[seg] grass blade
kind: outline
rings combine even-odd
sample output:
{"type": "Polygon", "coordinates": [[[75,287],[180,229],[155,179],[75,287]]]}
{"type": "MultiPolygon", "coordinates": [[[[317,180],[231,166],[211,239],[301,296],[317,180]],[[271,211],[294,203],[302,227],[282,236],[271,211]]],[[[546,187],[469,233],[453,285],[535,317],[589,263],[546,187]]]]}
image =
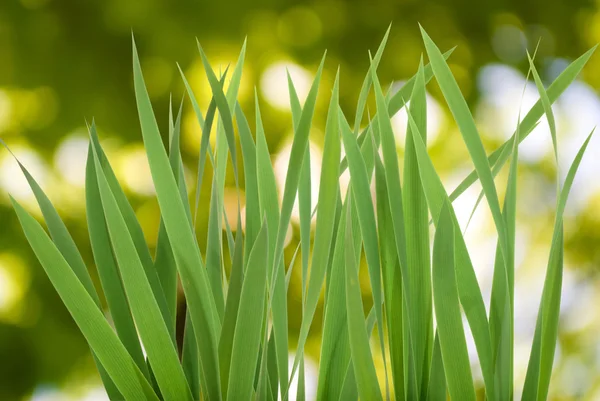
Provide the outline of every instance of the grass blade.
{"type": "MultiPolygon", "coordinates": [[[[564,69],[552,84],[548,87],[547,91],[548,99],[553,104],[570,85],[575,80],[595,51],[597,46],[594,46],[564,69]]],[[[544,108],[540,99],[529,111],[525,116],[518,127],[519,135],[519,141],[522,142],[531,132],[544,113],[544,108]]],[[[508,159],[510,152],[504,152],[505,148],[512,148],[516,136],[514,135],[488,157],[490,165],[504,165],[508,159]]],[[[473,171],[457,186],[449,197],[453,201],[457,198],[477,180],[477,172],[473,171]]]]}
{"type": "MultiPolygon", "coordinates": [[[[460,302],[469,323],[478,354],[487,393],[494,394],[494,365],[488,321],[485,306],[477,278],[463,236],[455,234],[460,233],[460,227],[452,208],[449,208],[454,223],[455,241],[455,256],[456,278],[460,302]]],[[[437,222],[444,204],[450,200],[428,154],[417,126],[410,112],[408,112],[409,123],[411,127],[409,134],[413,136],[413,141],[415,148],[421,179],[431,215],[435,222],[437,222]]]]}
{"type": "Polygon", "coordinates": [[[11,201],[27,238],[32,248],[62,300],[100,361],[126,400],[144,401],[145,400],[158,401],[158,398],[145,378],[113,331],[90,295],[58,249],[52,242],[39,223],[16,201],[11,196],[11,201]]]}
{"type": "Polygon", "coordinates": [[[233,343],[227,396],[227,400],[248,400],[252,399],[254,378],[258,359],[263,321],[261,317],[266,296],[268,233],[266,220],[263,220],[263,225],[258,235],[249,257],[248,264],[241,291],[238,315],[233,343]]]}
{"type": "Polygon", "coordinates": [[[221,396],[217,349],[217,341],[220,331],[220,324],[211,292],[210,284],[192,231],[189,226],[183,204],[178,193],[177,184],[170,168],[168,159],[163,145],[147,91],[144,83],[138,56],[134,44],[134,83],[143,137],[160,208],[172,246],[178,270],[187,300],[198,346],[201,363],[204,397],[209,400],[220,400],[221,396]]]}
{"type": "MultiPolygon", "coordinates": [[[[369,345],[369,337],[365,325],[363,310],[363,306],[358,281],[358,267],[356,259],[352,235],[352,227],[349,209],[346,218],[347,223],[345,235],[346,247],[345,257],[346,273],[345,277],[346,289],[346,301],[348,324],[349,340],[354,373],[360,398],[364,400],[382,400],[382,396],[380,391],[375,368],[369,345]]],[[[351,205],[351,197],[348,198],[349,205],[351,205]]]]}
{"type": "Polygon", "coordinates": [[[432,271],[433,283],[433,293],[440,347],[449,392],[451,399],[456,400],[474,401],[476,400],[466,342],[462,321],[455,271],[455,254],[454,237],[461,232],[455,233],[449,203],[445,202],[440,215],[435,236],[433,254],[433,267],[432,271]]]}
{"type": "Polygon", "coordinates": [[[548,264],[536,326],[534,338],[522,398],[524,400],[543,400],[547,398],[554,357],[556,343],[558,332],[558,324],[560,308],[560,300],[562,284],[563,260],[563,214],[575,176],[593,133],[592,131],[580,148],[569,170],[561,191],[558,197],[553,235],[548,264]]]}
{"type": "MultiPolygon", "coordinates": [[[[430,263],[428,209],[418,169],[418,164],[413,142],[412,135],[407,135],[405,146],[404,171],[404,185],[403,200],[406,229],[406,239],[408,274],[408,284],[414,297],[410,299],[417,317],[411,325],[414,334],[413,343],[417,383],[420,393],[420,399],[425,399],[427,391],[431,357],[433,346],[433,323],[430,263]]],[[[426,143],[426,97],[423,64],[421,60],[411,98],[410,111],[420,131],[424,143],[426,143]]]]}
{"type": "Polygon", "coordinates": [[[165,400],[193,400],[192,396],[178,359],[177,353],[165,321],[162,319],[159,306],[155,298],[132,239],[102,170],[95,148],[93,148],[97,180],[108,229],[116,260],[120,270],[125,290],[139,334],[145,346],[149,361],[165,400]]]}
{"type": "Polygon", "coordinates": [[[100,196],[96,175],[96,169],[93,156],[93,151],[90,144],[87,157],[85,186],[86,194],[86,210],[88,227],[92,251],[106,299],[119,338],[140,370],[148,378],[150,377],[137,332],[126,296],[123,287],[119,271],[114,259],[113,253],[100,196]]]}

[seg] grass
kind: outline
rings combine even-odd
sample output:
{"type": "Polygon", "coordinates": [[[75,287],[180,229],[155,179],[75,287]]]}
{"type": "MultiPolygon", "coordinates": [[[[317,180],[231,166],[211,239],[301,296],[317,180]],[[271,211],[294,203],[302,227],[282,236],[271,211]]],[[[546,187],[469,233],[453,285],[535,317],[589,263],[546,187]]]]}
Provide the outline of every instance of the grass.
{"type": "MultiPolygon", "coordinates": [[[[245,53],[245,43],[236,66],[217,77],[199,44],[198,48],[213,96],[204,116],[182,71],[182,78],[202,131],[195,195],[187,192],[180,150],[181,105],[177,113],[170,107],[167,148],[157,124],[134,43],[133,50],[134,87],[143,139],[162,216],[156,253],[152,256],[135,214],[102,149],[93,121],[89,126],[90,142],[86,172],[86,206],[90,241],[111,324],[76,245],[49,199],[24,166],[20,165],[39,203],[48,231],[14,199],[10,198],[28,241],[55,288],[89,344],[110,400],[286,400],[293,391],[299,401],[305,398],[304,350],[323,288],[325,301],[317,392],[318,400],[476,400],[478,396],[467,351],[463,313],[474,337],[487,401],[502,401],[515,399],[513,364],[515,241],[518,146],[543,117],[548,120],[556,161],[558,152],[552,104],[584,68],[594,49],[572,62],[546,90],[530,57],[530,70],[541,98],[519,122],[513,137],[488,156],[473,118],[446,61],[452,51],[443,55],[423,29],[422,34],[429,64],[420,63],[417,73],[396,93],[384,93],[376,73],[387,40],[388,30],[363,81],[355,116],[348,116],[339,106],[339,70],[332,88],[320,89],[324,55],[303,106],[298,98],[292,80],[288,79],[294,134],[282,201],[279,205],[274,173],[256,96],[254,133],[237,99],[245,53]],[[435,78],[465,143],[475,170],[449,195],[427,153],[426,85],[435,78]],[[489,313],[487,309],[452,204],[474,182],[480,181],[498,236],[489,313]],[[288,369],[287,290],[294,261],[286,268],[283,257],[285,237],[297,196],[300,208],[300,250],[302,271],[302,320],[294,364],[288,369]],[[311,205],[309,138],[319,90],[329,97],[318,203],[311,205]],[[232,167],[239,196],[243,170],[246,212],[241,230],[241,201],[237,203],[238,227],[233,231],[224,213],[223,196],[228,162],[232,167]],[[206,163],[213,166],[207,243],[203,250],[196,239],[198,201],[206,163]],[[408,118],[404,163],[401,170],[390,117],[406,106],[408,118]],[[373,301],[371,311],[365,317],[358,272],[364,250],[373,301]],[[187,305],[183,345],[176,342],[177,285],[180,281],[187,305]],[[510,158],[506,190],[498,191],[495,178],[510,158]],[[350,181],[346,195],[342,196],[339,177],[348,168],[350,181]],[[379,383],[374,354],[383,355],[384,380],[379,383]],[[374,93],[376,114],[364,116],[369,94],[374,93]],[[217,145],[213,151],[207,139],[216,118],[217,145]],[[317,214],[312,246],[311,218],[317,214]],[[429,225],[435,225],[435,236],[430,244],[429,225]],[[298,388],[291,388],[291,378],[298,375],[298,388]],[[506,193],[502,203],[498,193],[506,193]]],[[[558,181],[554,233],[522,397],[523,401],[547,399],[557,336],[563,265],[563,211],[577,170],[590,139],[590,133],[569,169],[564,182],[558,181]]]]}

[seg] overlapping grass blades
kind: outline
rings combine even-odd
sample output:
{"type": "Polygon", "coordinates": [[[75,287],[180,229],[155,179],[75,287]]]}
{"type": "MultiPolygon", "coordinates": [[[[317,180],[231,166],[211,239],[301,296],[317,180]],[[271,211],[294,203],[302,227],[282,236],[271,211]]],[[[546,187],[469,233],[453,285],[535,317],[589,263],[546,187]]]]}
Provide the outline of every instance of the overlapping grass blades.
{"type": "MultiPolygon", "coordinates": [[[[111,400],[286,400],[292,390],[302,401],[305,397],[304,351],[323,289],[325,295],[316,399],[320,400],[475,400],[480,387],[488,401],[514,400],[514,255],[518,197],[518,145],[544,116],[549,122],[555,158],[559,153],[551,105],[583,69],[594,48],[573,62],[546,90],[530,58],[530,69],[541,99],[518,124],[515,135],[489,156],[485,152],[475,122],[445,60],[452,52],[442,53],[422,29],[429,66],[421,61],[417,72],[399,91],[384,93],[377,72],[389,33],[389,28],[372,60],[361,88],[352,127],[340,105],[340,73],[336,73],[328,100],[317,205],[311,204],[311,171],[309,145],[322,77],[327,74],[323,56],[306,99],[300,99],[289,75],[291,122],[294,134],[281,205],[257,93],[254,98],[254,130],[237,98],[243,70],[245,43],[229,80],[226,69],[218,79],[200,45],[199,52],[213,96],[204,115],[183,73],[184,87],[202,131],[194,194],[188,193],[180,148],[182,105],[175,114],[170,104],[167,148],[162,138],[146,88],[135,44],[133,51],[134,86],[142,134],[161,214],[155,257],[145,242],[141,226],[102,148],[95,124],[91,123],[85,194],[90,243],[113,328],[103,315],[100,299],[87,267],[59,214],[32,175],[21,165],[41,209],[49,234],[17,201],[11,200],[31,247],[90,346],[111,400]],[[427,152],[426,85],[435,77],[476,168],[449,196],[427,152]],[[479,178],[498,236],[489,314],[451,202],[479,178]],[[287,291],[298,251],[301,269],[302,321],[292,370],[288,370],[288,320],[287,291]],[[402,170],[390,118],[410,101],[402,170]],[[233,229],[223,207],[228,165],[233,169],[237,194],[237,226],[233,229]],[[195,227],[205,172],[212,171],[208,227],[195,227]],[[286,260],[284,243],[298,196],[300,241],[291,260],[286,260]],[[471,329],[483,375],[483,384],[473,381],[462,314],[471,329]],[[512,156],[502,208],[494,179],[512,156]],[[359,280],[363,252],[370,283],[370,296],[364,297],[359,280]],[[178,281],[187,305],[185,316],[177,317],[178,281]],[[176,342],[176,319],[186,319],[182,345],[176,342]],[[372,89],[376,114],[363,119],[372,89]],[[351,176],[345,194],[338,177],[348,168],[351,176]],[[208,230],[207,247],[197,241],[196,229],[208,230]],[[217,138],[215,150],[210,146],[209,137],[215,117],[217,138]],[[245,192],[245,213],[242,222],[241,185],[245,192]],[[429,243],[430,220],[435,226],[435,239],[429,243]],[[298,374],[298,388],[290,388],[294,375],[298,374]],[[214,168],[205,170],[207,158],[214,168]],[[364,307],[372,304],[366,319],[364,307]],[[371,338],[376,324],[378,336],[371,338]]],[[[563,213],[573,181],[591,137],[590,133],[570,167],[564,183],[557,182],[557,207],[550,254],[522,400],[545,400],[548,394],[558,330],[563,268],[563,213]]]]}

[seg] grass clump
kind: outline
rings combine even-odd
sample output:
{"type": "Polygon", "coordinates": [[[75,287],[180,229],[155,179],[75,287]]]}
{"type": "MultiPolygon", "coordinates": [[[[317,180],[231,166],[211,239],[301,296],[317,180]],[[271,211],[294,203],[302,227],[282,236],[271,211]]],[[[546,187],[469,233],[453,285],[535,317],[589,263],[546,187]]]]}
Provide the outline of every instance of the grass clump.
{"type": "MultiPolygon", "coordinates": [[[[318,203],[311,205],[309,137],[325,59],[321,61],[304,105],[299,101],[291,78],[289,83],[294,135],[281,205],[257,98],[255,105],[256,126],[252,130],[237,99],[245,53],[244,44],[237,64],[217,77],[200,45],[199,49],[213,97],[204,115],[182,72],[182,77],[202,131],[195,196],[186,187],[180,150],[181,107],[169,117],[168,147],[164,145],[145,86],[135,44],[133,50],[134,87],[142,133],[161,215],[156,254],[151,254],[135,214],[102,149],[93,121],[89,127],[90,141],[86,171],[86,206],[90,241],[103,293],[114,324],[109,324],[83,259],[53,205],[24,166],[20,165],[38,201],[49,233],[16,201],[11,198],[26,237],[47,274],[89,344],[110,399],[117,400],[286,400],[292,392],[305,399],[303,353],[323,286],[325,301],[317,393],[318,400],[432,400],[477,400],[467,349],[462,314],[466,317],[476,345],[487,401],[513,400],[514,275],[518,145],[544,117],[548,120],[556,157],[557,153],[555,125],[551,106],[582,69],[593,53],[593,48],[575,61],[545,90],[530,58],[530,69],[541,98],[520,121],[512,137],[488,157],[470,111],[449,68],[444,55],[422,29],[429,65],[420,64],[417,72],[397,93],[384,93],[376,73],[388,37],[386,33],[362,85],[352,126],[339,104],[339,70],[329,97],[318,203]],[[425,86],[435,78],[464,140],[475,170],[449,195],[427,153],[426,101],[425,86]],[[480,181],[498,236],[489,314],[452,204],[475,181],[480,181]],[[300,245],[302,272],[302,320],[294,364],[288,370],[288,323],[286,294],[292,268],[284,266],[284,242],[296,197],[300,208],[300,245]],[[246,212],[242,231],[241,202],[237,203],[238,227],[234,231],[224,214],[223,194],[229,158],[239,192],[243,168],[246,212]],[[213,165],[207,247],[202,249],[195,236],[200,191],[206,163],[213,165]],[[390,118],[402,108],[407,108],[408,125],[402,169],[390,118]],[[364,251],[374,303],[367,318],[364,314],[357,269],[364,251]],[[187,305],[183,344],[176,342],[177,285],[181,282],[187,305]],[[506,195],[501,205],[494,179],[510,158],[506,195]],[[383,349],[384,379],[380,385],[371,347],[383,349]],[[361,130],[369,94],[374,93],[376,112],[361,130]],[[339,177],[347,168],[351,174],[347,193],[342,197],[339,177]],[[209,133],[217,120],[217,141],[214,151],[209,144],[209,133]],[[316,226],[311,247],[311,219],[316,213],[316,226]],[[430,243],[429,224],[435,225],[435,238],[430,243]],[[298,375],[298,388],[290,388],[291,378],[298,375]],[[370,342],[375,324],[378,335],[370,342]],[[372,180],[377,191],[371,197],[372,180]]],[[[548,394],[557,335],[563,264],[563,212],[573,180],[590,138],[590,134],[570,167],[564,182],[558,182],[554,232],[522,400],[545,400],[548,394]]]]}

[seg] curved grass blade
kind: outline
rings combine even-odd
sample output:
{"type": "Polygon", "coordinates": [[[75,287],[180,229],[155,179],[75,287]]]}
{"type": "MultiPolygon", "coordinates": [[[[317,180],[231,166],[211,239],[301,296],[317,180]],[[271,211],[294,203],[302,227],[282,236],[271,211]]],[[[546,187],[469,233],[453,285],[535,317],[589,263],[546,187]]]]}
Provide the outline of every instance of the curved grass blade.
{"type": "MultiPolygon", "coordinates": [[[[205,70],[219,113],[219,120],[223,125],[230,153],[231,153],[236,179],[238,175],[237,158],[235,140],[232,118],[231,109],[228,100],[223,91],[222,86],[209,63],[200,43],[197,40],[197,45],[205,70]]],[[[240,58],[242,61],[245,51],[245,41],[241,53],[240,58]]],[[[231,80],[235,79],[236,71],[234,71],[234,76],[231,80]]],[[[236,103],[230,102],[234,105],[236,103]]],[[[236,70],[238,70],[237,65],[236,70]]]]}
{"type": "MultiPolygon", "coordinates": [[[[298,193],[299,216],[300,224],[300,237],[302,256],[301,254],[302,268],[302,279],[301,283],[302,293],[302,304],[304,307],[305,301],[308,269],[310,254],[311,208],[311,187],[310,144],[305,151],[300,174],[298,193]]],[[[299,99],[291,77],[288,71],[287,76],[294,131],[296,130],[302,112],[299,99]]],[[[303,372],[303,366],[301,371],[303,372]]]]}
{"type": "MultiPolygon", "coordinates": [[[[151,285],[154,296],[158,303],[160,308],[162,317],[165,322],[171,322],[171,318],[169,309],[161,283],[156,270],[142,229],[134,210],[121,187],[113,170],[101,146],[94,121],[92,122],[89,131],[91,142],[99,160],[103,173],[108,183],[110,189],[117,203],[120,212],[124,219],[135,246],[138,255],[143,265],[147,277],[151,285]]],[[[174,345],[175,343],[175,334],[174,329],[170,331],[174,345]]],[[[170,165],[166,166],[170,171],[170,165]]]]}
{"type": "MultiPolygon", "coordinates": [[[[34,178],[16,157],[4,142],[0,141],[15,159],[26,178],[39,206],[51,236],[58,249],[61,253],[98,308],[101,310],[100,300],[92,281],[84,261],[73,239],[52,203],[34,178]]],[[[113,382],[107,375],[103,367],[95,357],[97,366],[103,382],[109,394],[115,397],[120,396],[113,382]]],[[[136,352],[133,348],[131,352],[136,352]]]]}
{"type": "MultiPolygon", "coordinates": [[[[425,399],[428,386],[428,380],[433,344],[433,324],[429,240],[428,208],[419,173],[417,160],[413,142],[412,135],[407,135],[405,144],[403,201],[406,230],[406,262],[408,266],[408,284],[414,297],[410,299],[416,318],[411,325],[414,334],[412,338],[417,379],[417,387],[420,393],[420,399],[425,399]]],[[[420,131],[424,143],[428,142],[426,133],[427,127],[426,98],[423,63],[421,58],[411,99],[410,111],[420,131]]]]}
{"type": "Polygon", "coordinates": [[[266,295],[268,235],[266,220],[263,220],[263,224],[249,257],[248,264],[242,287],[231,358],[231,367],[229,373],[229,381],[227,395],[227,400],[251,400],[253,393],[253,385],[259,353],[261,334],[261,330],[263,326],[262,313],[266,295]]]}
{"type": "MultiPolygon", "coordinates": [[[[274,250],[273,263],[269,282],[275,283],[271,290],[274,294],[269,297],[270,306],[277,305],[281,302],[285,306],[285,301],[280,282],[283,283],[284,274],[282,262],[283,256],[283,246],[299,184],[301,164],[304,158],[304,153],[308,151],[309,135],[315,108],[318,91],[326,54],[324,54],[319,66],[314,80],[306,100],[292,143],[289,162],[286,177],[282,204],[274,250]]],[[[279,371],[279,377],[284,401],[287,399],[288,384],[287,347],[287,334],[285,339],[281,339],[283,331],[287,332],[287,327],[278,327],[274,318],[274,327],[277,345],[277,356],[279,371]],[[284,343],[286,343],[286,348],[284,349],[284,343]]],[[[295,362],[292,373],[297,369],[297,362],[295,362]]],[[[281,319],[278,324],[283,326],[281,319]]],[[[285,324],[287,325],[287,311],[285,324]]]]}
{"type": "Polygon", "coordinates": [[[403,297],[403,289],[401,272],[397,254],[387,187],[385,169],[380,157],[376,153],[375,160],[375,165],[377,220],[377,227],[379,236],[380,256],[382,263],[384,298],[384,308],[386,316],[388,343],[390,351],[390,361],[392,372],[392,380],[396,400],[404,400],[418,397],[416,376],[412,349],[409,343],[408,325],[404,325],[404,317],[405,303],[403,297]]]}
{"type": "MultiPolygon", "coordinates": [[[[393,95],[389,99],[389,101],[386,96],[386,99],[389,116],[393,116],[406,105],[406,99],[410,99],[416,77],[416,74],[405,82],[403,86],[393,95]]],[[[369,118],[370,121],[358,136],[358,143],[362,146],[367,135],[369,129],[373,129],[373,120],[369,118]]],[[[425,82],[427,84],[433,76],[431,67],[428,63],[424,68],[425,82]]],[[[345,157],[341,160],[340,169],[340,175],[347,170],[347,161],[345,157]]],[[[453,53],[454,48],[442,54],[446,59],[453,53]]],[[[366,76],[371,76],[370,71],[366,76]]]]}
{"type": "Polygon", "coordinates": [[[198,346],[204,393],[204,398],[208,400],[221,400],[221,395],[217,347],[220,325],[206,271],[203,265],[198,246],[188,222],[183,204],[179,195],[176,181],[169,167],[169,162],[163,145],[147,91],[144,82],[135,44],[133,48],[134,70],[134,83],[144,142],[161,212],[172,247],[180,277],[187,300],[198,346]]]}
{"type": "Polygon", "coordinates": [[[159,401],[152,388],[108,323],[90,295],[63,256],[38,222],[15,200],[11,197],[12,204],[16,212],[27,239],[59,295],[98,358],[125,399],[129,401],[159,401]]]}
{"type": "Polygon", "coordinates": [[[428,386],[427,401],[447,401],[447,396],[446,381],[439,340],[439,336],[436,332],[432,354],[431,367],[428,386]]]}
{"type": "MultiPolygon", "coordinates": [[[[347,210],[348,205],[347,200],[350,194],[348,191],[343,207],[336,233],[336,240],[330,270],[327,274],[327,280],[329,284],[326,291],[322,337],[322,342],[320,351],[317,396],[317,400],[340,400],[348,370],[353,371],[350,361],[350,353],[346,312],[346,301],[344,253],[347,210]]],[[[360,234],[355,229],[353,241],[356,249],[360,249],[360,234]]],[[[357,226],[356,213],[352,214],[357,226]]]]}
{"type": "Polygon", "coordinates": [[[235,112],[242,151],[244,171],[245,187],[245,219],[245,232],[246,238],[244,256],[247,258],[260,228],[261,223],[260,216],[260,209],[259,194],[257,176],[257,163],[256,148],[247,119],[238,101],[235,112]]]}
{"type": "MultiPolygon", "coordinates": [[[[198,161],[195,199],[193,219],[193,225],[195,229],[202,185],[207,151],[214,167],[214,157],[209,143],[210,133],[216,110],[216,103],[214,97],[212,97],[206,114],[206,119],[203,118],[200,108],[193,92],[180,66],[178,66],[179,71],[185,86],[199,124],[202,130],[202,133],[198,161]]],[[[222,75],[219,83],[222,87],[229,68],[228,66],[222,75]]]]}
{"type": "MultiPolygon", "coordinates": [[[[359,95],[357,105],[353,131],[355,135],[358,135],[361,121],[363,117],[365,107],[372,82],[372,77],[369,71],[366,75],[363,81],[359,95]]],[[[388,39],[391,28],[391,23],[387,29],[375,55],[373,59],[371,68],[377,70],[380,61],[388,39]]]]}
{"type": "Polygon", "coordinates": [[[455,274],[455,253],[454,236],[459,236],[460,232],[456,233],[450,210],[449,202],[445,202],[440,214],[434,241],[432,277],[433,285],[433,295],[440,347],[450,399],[455,400],[475,401],[476,400],[465,336],[462,323],[457,284],[457,278],[455,274]]]}
{"type": "Polygon", "coordinates": [[[536,326],[534,338],[522,396],[522,400],[546,400],[548,393],[558,332],[558,324],[560,308],[560,302],[562,283],[563,261],[563,214],[572,184],[584,154],[594,132],[592,131],[580,148],[569,170],[561,191],[557,199],[556,214],[553,235],[548,264],[536,326]]]}
{"type": "MultiPolygon", "coordinates": [[[[329,106],[325,132],[325,142],[323,152],[323,160],[320,181],[318,202],[319,206],[317,210],[314,246],[311,262],[311,272],[307,284],[306,295],[296,359],[292,373],[293,377],[299,356],[303,351],[314,316],[325,277],[331,250],[330,246],[332,242],[334,224],[338,193],[338,173],[341,150],[338,115],[339,95],[339,72],[335,79],[329,106]]],[[[308,223],[310,230],[310,219],[308,223]]]]}
{"type": "MultiPolygon", "coordinates": [[[[382,396],[379,387],[377,376],[370,349],[369,342],[369,336],[366,329],[363,311],[363,306],[358,281],[358,269],[353,242],[351,218],[348,209],[346,219],[345,242],[346,240],[345,255],[345,265],[346,301],[348,325],[349,341],[353,366],[358,392],[362,400],[382,400],[382,396]]],[[[348,200],[350,209],[352,196],[348,200]]],[[[349,158],[350,163],[352,163],[350,156],[349,158]]]]}
{"type": "Polygon", "coordinates": [[[145,274],[143,266],[138,256],[132,239],[128,232],[126,224],[119,210],[117,202],[111,192],[94,148],[93,147],[97,181],[111,241],[125,290],[138,331],[146,350],[150,364],[162,394],[166,400],[193,400],[166,323],[162,318],[159,306],[153,295],[151,286],[145,274]]]}
{"type": "Polygon", "coordinates": [[[88,150],[85,185],[86,197],[86,211],[89,234],[93,255],[109,309],[119,338],[140,370],[146,378],[150,377],[137,332],[123,287],[119,271],[114,259],[108,231],[106,225],[105,215],[102,207],[96,174],[96,167],[94,161],[91,143],[88,150]]]}
{"type": "MultiPolygon", "coordinates": [[[[454,223],[455,241],[455,257],[458,292],[461,305],[469,323],[479,358],[487,394],[495,394],[494,387],[494,365],[488,321],[485,306],[477,278],[463,236],[455,234],[460,233],[460,228],[452,207],[450,211],[454,223]]],[[[408,117],[411,128],[409,133],[413,138],[421,179],[431,215],[435,222],[437,222],[444,203],[450,202],[449,198],[428,154],[417,126],[409,110],[408,117]]]]}
{"type": "MultiPolygon", "coordinates": [[[[596,49],[597,45],[589,50],[574,61],[565,69],[547,89],[547,95],[550,103],[554,103],[578,76],[596,49]]],[[[519,132],[519,141],[521,142],[530,134],[537,123],[544,113],[544,108],[540,99],[529,111],[522,120],[518,128],[519,132]]],[[[504,165],[508,159],[510,153],[504,152],[505,148],[512,148],[516,136],[514,135],[491,154],[488,158],[490,165],[504,165]]],[[[449,197],[453,201],[468,189],[478,178],[476,171],[472,171],[454,190],[449,197]]]]}
{"type": "Polygon", "coordinates": [[[473,162],[491,211],[498,235],[500,248],[505,260],[508,254],[507,235],[496,189],[487,156],[473,118],[466,102],[450,69],[440,51],[421,26],[421,32],[434,74],[450,110],[458,126],[473,162]]]}
{"type": "MultiPolygon", "coordinates": [[[[156,251],[154,263],[154,267],[157,272],[165,297],[166,302],[170,313],[171,320],[168,325],[170,331],[175,334],[177,307],[177,272],[175,261],[164,225],[164,223],[161,218],[157,240],[156,251]]],[[[180,139],[181,117],[183,101],[181,101],[176,121],[170,126],[169,137],[170,141],[169,152],[169,159],[171,168],[175,177],[177,178],[180,195],[185,206],[190,224],[192,222],[183,172],[183,168],[180,150],[180,139]]],[[[170,110],[170,120],[172,120],[172,110],[170,110]]]]}

